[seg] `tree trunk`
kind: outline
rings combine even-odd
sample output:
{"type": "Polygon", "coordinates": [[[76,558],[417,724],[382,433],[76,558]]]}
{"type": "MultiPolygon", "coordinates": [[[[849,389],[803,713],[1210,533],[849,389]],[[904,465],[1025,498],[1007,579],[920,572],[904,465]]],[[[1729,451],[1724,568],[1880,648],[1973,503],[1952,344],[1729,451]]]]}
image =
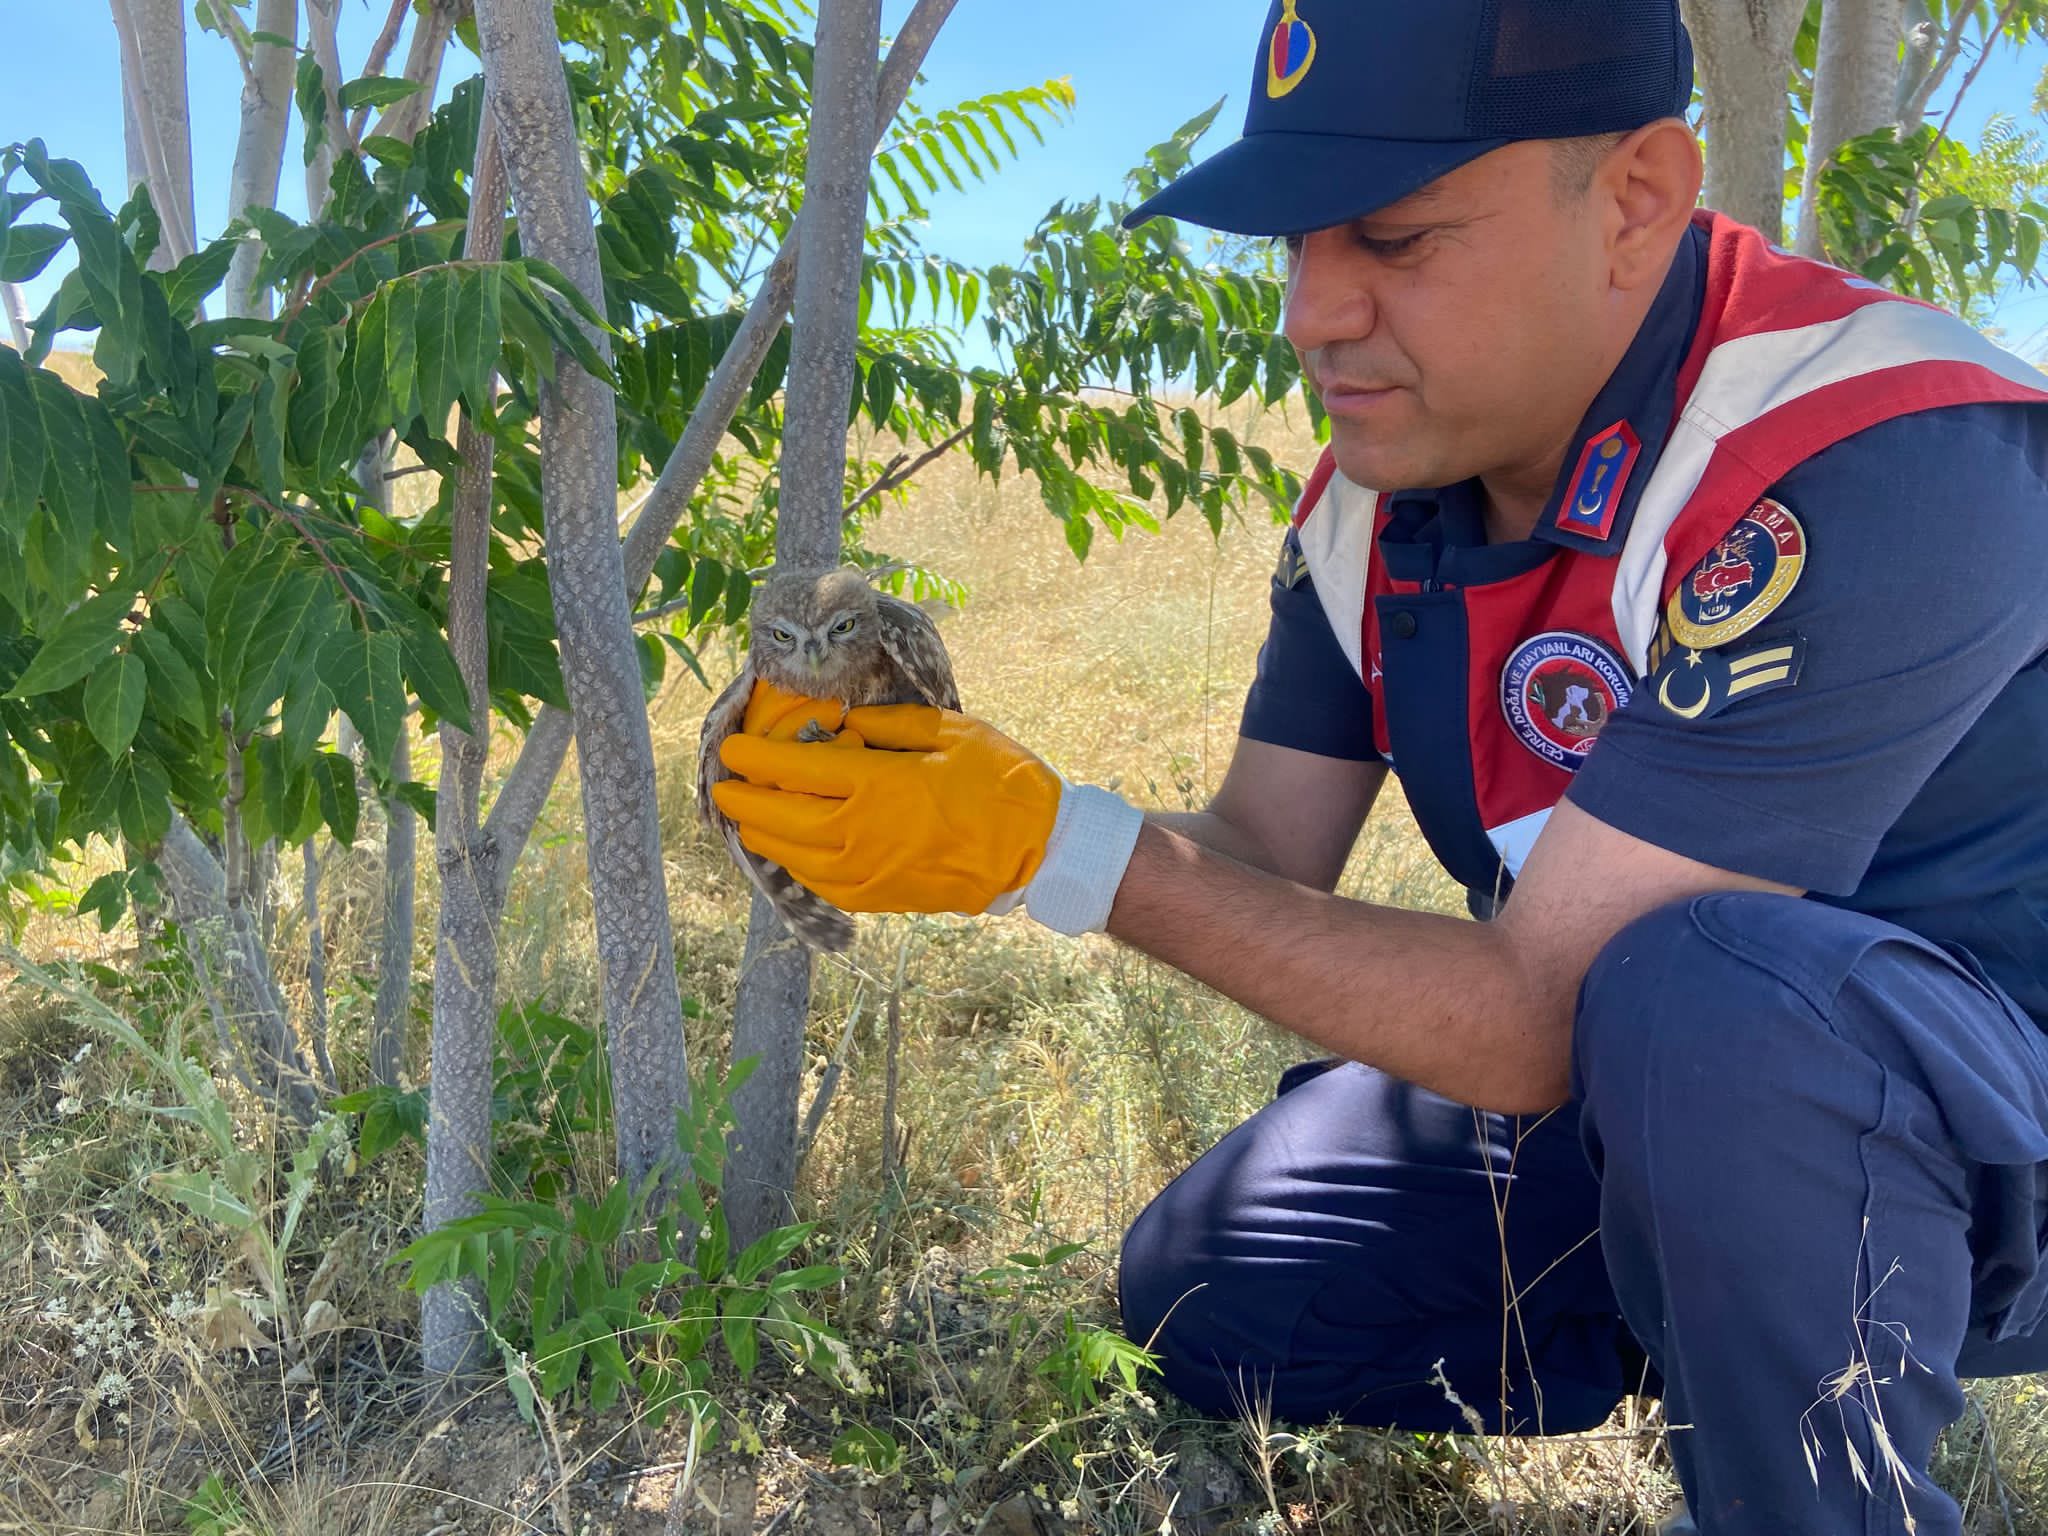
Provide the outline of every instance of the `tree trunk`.
{"type": "Polygon", "coordinates": [[[25,295],[21,287],[12,283],[0,283],[0,307],[5,309],[15,351],[25,353],[30,345],[29,316],[25,295]]]}
{"type": "MultiPolygon", "coordinates": [[[[386,827],[377,987],[374,1001],[371,1041],[371,1074],[376,1084],[398,1087],[404,1067],[411,1013],[416,926],[417,816],[410,804],[395,792],[382,798],[386,827]]],[[[388,516],[390,511],[390,482],[384,478],[393,459],[390,435],[381,434],[363,449],[354,474],[367,502],[388,516]]],[[[410,719],[403,721],[388,769],[394,784],[412,779],[410,719]]]]}
{"type": "Polygon", "coordinates": [[[1904,44],[1895,97],[1894,118],[1906,129],[1918,124],[1926,109],[1926,103],[1936,85],[1936,69],[1942,46],[1942,32],[1931,17],[1925,0],[1906,0],[1903,21],[1904,44]]]}
{"type": "MultiPolygon", "coordinates": [[[[804,204],[804,253],[798,267],[777,528],[777,563],[813,569],[835,565],[840,557],[845,491],[848,404],[854,387],[876,93],[880,0],[826,0],[820,5],[804,204]]],[[[811,976],[809,952],[796,943],[758,893],[753,904],[745,965],[735,1005],[732,1058],[757,1058],[756,1071],[733,1097],[735,1124],[728,1152],[727,1215],[735,1246],[743,1247],[788,1220],[796,1163],[797,1114],[811,976]]]]}
{"type": "Polygon", "coordinates": [[[1905,0],[1827,0],[1822,17],[1797,240],[1798,253],[1818,258],[1824,255],[1818,208],[1820,178],[1834,152],[1847,141],[1892,124],[1897,113],[1905,0]]]}
{"type": "MultiPolygon", "coordinates": [[[[480,791],[490,736],[486,602],[491,529],[493,439],[462,414],[458,444],[463,463],[453,508],[448,637],[464,680],[474,734],[443,720],[435,838],[441,893],[434,978],[425,1224],[429,1232],[475,1211],[479,1192],[487,1191],[492,1155],[492,1070],[496,1035],[497,929],[503,905],[494,843],[479,826],[480,791]]],[[[487,1358],[476,1297],[442,1285],[429,1293],[422,1308],[423,1354],[428,1373],[451,1378],[477,1371],[487,1358]]],[[[503,246],[505,179],[491,112],[486,109],[480,123],[464,256],[471,260],[497,260],[503,246]]]]}
{"type": "Polygon", "coordinates": [[[329,1094],[340,1093],[338,1076],[333,1066],[327,1043],[329,1019],[327,1002],[326,937],[320,899],[321,864],[315,840],[310,838],[302,846],[302,895],[308,952],[307,979],[309,998],[308,1030],[322,1083],[329,1094]]]}
{"type": "Polygon", "coordinates": [[[272,1106],[307,1126],[317,1117],[318,1096],[291,1028],[284,1000],[272,978],[268,959],[245,903],[219,862],[182,818],[174,818],[171,830],[156,855],[192,966],[213,1012],[228,1066],[272,1106]],[[245,1069],[255,1066],[254,1082],[245,1069]]]}
{"type": "Polygon", "coordinates": [[[305,163],[306,198],[309,221],[318,221],[329,198],[331,178],[335,160],[335,140],[344,131],[337,93],[344,81],[337,40],[339,0],[306,0],[309,51],[322,72],[325,97],[326,140],[305,163]]]}
{"type": "Polygon", "coordinates": [[[1705,200],[1709,206],[1762,231],[1773,243],[1782,239],[1785,180],[1787,94],[1794,66],[1794,47],[1806,7],[1805,0],[1683,0],[1684,18],[1693,35],[1704,98],[1706,157],[1705,200]]]}
{"type": "MultiPolygon", "coordinates": [[[[373,1080],[382,1086],[397,1087],[403,1076],[411,1020],[417,872],[417,816],[410,803],[394,792],[385,799],[386,831],[378,984],[373,1006],[371,1065],[373,1080]]],[[[410,721],[402,722],[389,770],[395,783],[411,779],[410,721]]]]}
{"type": "MultiPolygon", "coordinates": [[[[616,416],[612,388],[562,355],[553,382],[543,388],[541,428],[545,542],[566,691],[574,714],[590,875],[613,1082],[619,1173],[635,1186],[675,1168],[678,1113],[688,1107],[688,1080],[658,811],[654,757],[618,534],[616,416]]],[[[554,265],[594,303],[602,304],[602,282],[586,181],[551,8],[546,0],[482,0],[476,11],[490,108],[495,115],[524,252],[554,265]]],[[[606,338],[593,334],[594,344],[608,356],[606,338]]]]}
{"type": "MultiPolygon", "coordinates": [[[[767,272],[740,327],[707,384],[683,434],[629,532],[623,551],[628,594],[637,596],[651,576],[661,552],[690,503],[786,319],[795,296],[797,259],[804,218],[798,217],[767,272]]],[[[500,879],[510,879],[562,766],[574,727],[569,713],[549,706],[538,717],[491,812],[488,825],[500,853],[500,879]]],[[[900,110],[924,59],[959,0],[920,0],[897,34],[880,75],[873,142],[878,143],[900,110]]]]}
{"type": "MultiPolygon", "coordinates": [[[[231,177],[229,208],[231,217],[240,217],[249,207],[274,208],[281,171],[283,147],[290,116],[295,68],[294,49],[257,40],[251,44],[251,67],[243,87],[239,135],[231,177]]],[[[262,244],[251,237],[238,248],[229,271],[225,300],[229,316],[271,315],[269,295],[252,293],[255,274],[262,255],[262,244]]],[[[255,30],[288,39],[296,39],[297,0],[258,0],[255,30]]]]}
{"type": "Polygon", "coordinates": [[[164,271],[196,249],[186,58],[186,9],[180,0],[111,0],[121,56],[130,189],[146,184],[162,227],[162,238],[148,265],[164,271]]]}

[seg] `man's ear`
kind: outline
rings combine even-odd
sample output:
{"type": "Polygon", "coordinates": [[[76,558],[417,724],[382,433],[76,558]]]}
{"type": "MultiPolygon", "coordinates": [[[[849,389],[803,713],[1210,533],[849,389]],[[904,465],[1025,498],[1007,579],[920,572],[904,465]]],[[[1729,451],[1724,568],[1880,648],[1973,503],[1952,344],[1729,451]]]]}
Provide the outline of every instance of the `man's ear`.
{"type": "Polygon", "coordinates": [[[1595,180],[1606,200],[1609,214],[1611,281],[1615,287],[1627,290],[1662,281],[1672,255],[1696,211],[1703,179],[1703,161],[1698,138],[1683,118],[1661,119],[1629,134],[1605,160],[1595,180]]]}

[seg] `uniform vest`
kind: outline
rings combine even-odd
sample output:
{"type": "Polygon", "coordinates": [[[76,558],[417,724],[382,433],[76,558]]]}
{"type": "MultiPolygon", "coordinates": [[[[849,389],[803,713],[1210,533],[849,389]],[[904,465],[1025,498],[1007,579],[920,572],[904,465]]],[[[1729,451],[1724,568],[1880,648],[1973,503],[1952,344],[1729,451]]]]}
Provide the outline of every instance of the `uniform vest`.
{"type": "MultiPolygon", "coordinates": [[[[1591,439],[1555,519],[1563,532],[1581,536],[1502,579],[1464,586],[1401,578],[1415,550],[1384,542],[1398,498],[1352,484],[1327,452],[1308,483],[1294,520],[1302,556],[1337,638],[1371,694],[1378,748],[1400,774],[1422,830],[1448,871],[1479,896],[1506,889],[1613,712],[1656,704],[1657,669],[1676,643],[1715,662],[1720,707],[1736,692],[1794,681],[1798,658],[1789,647],[1764,648],[1731,664],[1726,650],[1797,582],[1808,533],[1796,514],[1765,494],[1795,466],[1856,433],[1902,415],[1950,405],[2048,401],[2041,374],[1942,310],[1900,297],[1833,267],[1784,254],[1747,226],[1702,212],[1708,239],[1703,312],[1677,381],[1676,421],[1654,465],[1638,465],[1636,435],[1623,423],[1591,439]],[[1649,474],[1626,535],[1603,544],[1623,477],[1649,474]]],[[[1707,684],[1665,675],[1663,705],[1682,715],[1707,708],[1707,684]]]]}

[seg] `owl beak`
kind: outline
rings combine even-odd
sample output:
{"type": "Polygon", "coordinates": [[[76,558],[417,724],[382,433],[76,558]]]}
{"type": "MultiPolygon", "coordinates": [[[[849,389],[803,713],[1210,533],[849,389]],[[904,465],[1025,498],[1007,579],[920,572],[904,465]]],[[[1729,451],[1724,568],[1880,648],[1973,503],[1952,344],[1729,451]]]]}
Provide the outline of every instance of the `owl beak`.
{"type": "Polygon", "coordinates": [[[821,673],[825,655],[825,649],[823,645],[815,643],[807,643],[805,647],[805,656],[811,675],[816,676],[821,673]]]}

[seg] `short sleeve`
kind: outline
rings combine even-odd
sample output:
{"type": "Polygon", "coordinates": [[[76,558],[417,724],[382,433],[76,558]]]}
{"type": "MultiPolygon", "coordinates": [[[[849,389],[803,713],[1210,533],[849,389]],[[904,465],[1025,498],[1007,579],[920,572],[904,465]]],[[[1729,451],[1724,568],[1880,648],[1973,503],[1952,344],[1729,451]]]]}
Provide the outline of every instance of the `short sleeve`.
{"type": "Polygon", "coordinates": [[[1854,436],[1802,464],[1768,494],[1798,518],[1807,546],[1798,584],[1756,631],[1706,655],[1678,650],[1607,726],[1568,794],[1578,808],[1634,837],[1719,868],[1831,896],[1853,895],[1889,829],[2013,679],[2048,651],[2048,498],[2040,468],[2048,458],[2048,421],[2036,410],[2003,405],[1948,408],[1904,417],[1854,436]],[[1700,715],[1687,708],[1709,691],[1678,670],[1690,666],[1724,680],[1718,709],[1700,715]]]}
{"type": "Polygon", "coordinates": [[[1334,759],[1377,763],[1371,695],[1338,641],[1306,568],[1296,532],[1289,530],[1271,590],[1271,623],[1240,725],[1241,737],[1334,759]]]}

